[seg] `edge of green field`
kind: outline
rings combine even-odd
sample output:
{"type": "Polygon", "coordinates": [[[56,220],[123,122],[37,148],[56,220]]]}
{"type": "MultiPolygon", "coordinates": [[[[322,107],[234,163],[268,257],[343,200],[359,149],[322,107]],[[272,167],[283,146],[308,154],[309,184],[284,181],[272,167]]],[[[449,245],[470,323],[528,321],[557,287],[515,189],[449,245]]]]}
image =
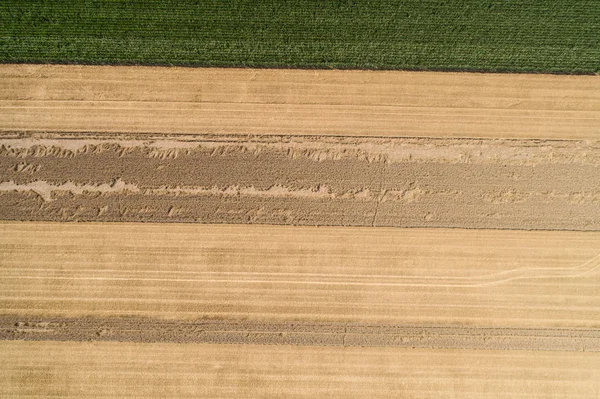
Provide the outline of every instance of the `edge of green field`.
{"type": "Polygon", "coordinates": [[[499,1],[463,0],[294,0],[138,0],[5,0],[0,3],[0,63],[35,63],[244,67],[369,69],[592,74],[600,72],[600,0],[505,0],[499,1]]]}

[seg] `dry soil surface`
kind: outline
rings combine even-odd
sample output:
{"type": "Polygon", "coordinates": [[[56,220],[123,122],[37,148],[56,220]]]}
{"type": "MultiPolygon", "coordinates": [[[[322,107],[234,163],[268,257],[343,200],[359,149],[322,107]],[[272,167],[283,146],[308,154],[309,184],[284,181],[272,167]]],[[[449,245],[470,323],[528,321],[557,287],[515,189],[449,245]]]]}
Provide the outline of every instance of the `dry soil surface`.
{"type": "Polygon", "coordinates": [[[182,135],[156,136],[104,135],[58,134],[30,135],[4,133],[0,146],[0,219],[11,220],[180,222],[315,225],[529,229],[600,230],[600,141],[556,140],[551,141],[429,138],[351,138],[347,137],[182,135]]]}

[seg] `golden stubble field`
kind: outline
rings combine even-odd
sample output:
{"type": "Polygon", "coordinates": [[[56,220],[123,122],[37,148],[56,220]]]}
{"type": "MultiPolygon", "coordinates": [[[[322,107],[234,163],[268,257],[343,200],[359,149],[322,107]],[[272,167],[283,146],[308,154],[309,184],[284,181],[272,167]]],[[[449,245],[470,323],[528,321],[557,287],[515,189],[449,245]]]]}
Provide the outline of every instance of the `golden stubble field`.
{"type": "Polygon", "coordinates": [[[5,65],[0,66],[0,299],[0,396],[13,397],[245,397],[344,396],[362,397],[599,397],[600,382],[600,81],[595,77],[393,72],[261,70],[5,65]]]}
{"type": "Polygon", "coordinates": [[[2,392],[8,396],[53,393],[63,396],[90,396],[103,389],[111,396],[131,396],[131,392],[147,397],[198,396],[379,396],[400,395],[426,397],[457,395],[464,397],[594,397],[598,391],[600,334],[599,329],[600,237],[597,233],[377,228],[325,228],[277,226],[174,224],[97,224],[1,222],[0,226],[1,336],[0,350],[7,355],[2,366],[2,392]]]}
{"type": "Polygon", "coordinates": [[[0,130],[38,132],[55,131],[96,132],[308,135],[388,137],[450,137],[564,139],[585,139],[596,140],[600,121],[600,80],[594,76],[566,76],[381,71],[267,70],[254,69],[115,67],[31,65],[1,65],[0,70],[0,130]]]}

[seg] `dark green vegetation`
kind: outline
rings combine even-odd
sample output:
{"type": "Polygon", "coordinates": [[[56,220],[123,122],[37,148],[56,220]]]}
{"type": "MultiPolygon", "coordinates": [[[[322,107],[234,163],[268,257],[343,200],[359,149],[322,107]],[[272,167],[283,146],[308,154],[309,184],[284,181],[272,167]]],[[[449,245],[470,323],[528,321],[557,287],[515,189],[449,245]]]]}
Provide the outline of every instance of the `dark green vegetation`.
{"type": "Polygon", "coordinates": [[[104,64],[148,64],[171,65],[331,68],[409,69],[578,73],[597,73],[600,69],[600,0],[446,0],[187,0],[55,0],[1,0],[0,5],[0,62],[34,62],[104,64]]]}

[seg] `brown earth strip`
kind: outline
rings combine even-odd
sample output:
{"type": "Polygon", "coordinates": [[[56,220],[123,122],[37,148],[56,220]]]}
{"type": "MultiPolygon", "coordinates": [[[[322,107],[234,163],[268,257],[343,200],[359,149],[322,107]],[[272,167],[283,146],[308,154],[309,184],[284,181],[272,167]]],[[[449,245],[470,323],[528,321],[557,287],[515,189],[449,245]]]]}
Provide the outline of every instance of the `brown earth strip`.
{"type": "Polygon", "coordinates": [[[15,133],[0,140],[0,219],[10,220],[185,222],[368,226],[591,230],[600,230],[600,142],[571,140],[561,141],[391,138],[387,139],[284,136],[163,136],[153,137],[96,135],[85,138],[67,134],[26,135],[15,133]]]}
{"type": "Polygon", "coordinates": [[[569,76],[373,71],[334,71],[174,68],[29,65],[0,65],[0,131],[21,131],[38,132],[51,131],[153,133],[368,136],[422,136],[433,137],[598,139],[600,134],[600,78],[593,76],[569,76]]]}
{"type": "Polygon", "coordinates": [[[472,327],[445,327],[378,325],[351,323],[262,322],[226,320],[170,321],[141,318],[36,318],[13,316],[0,316],[0,340],[51,341],[97,341],[234,344],[366,347],[391,347],[414,348],[558,351],[573,351],[600,352],[600,330],[562,329],[484,328],[472,327]]]}

